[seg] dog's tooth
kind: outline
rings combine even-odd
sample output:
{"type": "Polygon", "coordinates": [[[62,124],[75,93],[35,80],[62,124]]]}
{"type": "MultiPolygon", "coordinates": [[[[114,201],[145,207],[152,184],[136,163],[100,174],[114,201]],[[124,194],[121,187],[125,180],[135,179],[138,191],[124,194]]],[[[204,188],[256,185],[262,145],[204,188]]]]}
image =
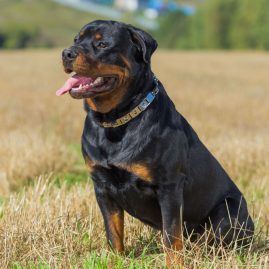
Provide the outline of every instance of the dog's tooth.
{"type": "Polygon", "coordinates": [[[83,86],[84,85],[80,84],[78,89],[81,90],[83,86]]]}
{"type": "Polygon", "coordinates": [[[98,77],[94,82],[94,84],[98,84],[102,82],[103,81],[103,77],[98,77]]]}

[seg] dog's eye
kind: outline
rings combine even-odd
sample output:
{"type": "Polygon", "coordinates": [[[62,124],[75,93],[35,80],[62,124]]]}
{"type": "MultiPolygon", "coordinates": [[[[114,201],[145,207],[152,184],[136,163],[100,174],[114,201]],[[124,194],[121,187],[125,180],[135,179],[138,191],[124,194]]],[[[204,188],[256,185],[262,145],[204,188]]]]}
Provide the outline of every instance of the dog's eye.
{"type": "Polygon", "coordinates": [[[74,39],[74,43],[77,43],[78,39],[77,37],[75,38],[74,39]]]}
{"type": "Polygon", "coordinates": [[[98,48],[106,48],[107,46],[107,44],[103,42],[99,42],[97,45],[98,48]]]}

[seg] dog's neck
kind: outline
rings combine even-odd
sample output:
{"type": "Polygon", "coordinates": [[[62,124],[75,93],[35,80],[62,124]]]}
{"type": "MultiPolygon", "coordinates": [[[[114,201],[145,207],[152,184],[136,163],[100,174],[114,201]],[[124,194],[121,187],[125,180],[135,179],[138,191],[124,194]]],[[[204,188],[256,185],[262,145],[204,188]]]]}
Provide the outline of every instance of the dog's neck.
{"type": "Polygon", "coordinates": [[[115,108],[110,111],[106,113],[101,113],[97,111],[91,110],[87,102],[84,102],[85,108],[87,112],[92,114],[94,119],[99,123],[104,122],[113,122],[119,118],[125,115],[141,103],[142,100],[146,97],[149,92],[153,91],[156,87],[156,80],[154,75],[151,70],[142,74],[137,78],[139,79],[134,80],[130,83],[122,100],[115,108]]]}

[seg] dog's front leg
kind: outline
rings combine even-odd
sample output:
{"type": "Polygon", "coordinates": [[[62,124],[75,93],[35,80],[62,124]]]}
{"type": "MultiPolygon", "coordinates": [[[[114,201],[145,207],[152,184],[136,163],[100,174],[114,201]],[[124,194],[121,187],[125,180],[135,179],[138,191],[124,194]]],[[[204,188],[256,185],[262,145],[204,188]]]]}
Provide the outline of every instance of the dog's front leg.
{"type": "Polygon", "coordinates": [[[117,252],[123,252],[124,250],[123,237],[124,239],[124,213],[123,209],[119,207],[115,201],[110,197],[108,193],[99,190],[97,186],[95,186],[95,192],[97,201],[103,216],[105,227],[107,240],[112,249],[116,251],[117,252]]]}
{"type": "Polygon", "coordinates": [[[183,199],[183,190],[180,184],[175,183],[166,185],[161,186],[158,191],[158,200],[160,205],[162,217],[162,226],[163,240],[166,253],[166,264],[168,268],[183,268],[183,253],[181,252],[183,249],[182,221],[183,199]]]}

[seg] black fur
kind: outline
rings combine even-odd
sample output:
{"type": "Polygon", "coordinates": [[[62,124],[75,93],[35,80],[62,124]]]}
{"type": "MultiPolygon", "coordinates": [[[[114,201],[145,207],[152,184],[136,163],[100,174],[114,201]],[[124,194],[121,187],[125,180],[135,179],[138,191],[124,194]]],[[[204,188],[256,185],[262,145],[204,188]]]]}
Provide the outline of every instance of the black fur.
{"type": "MultiPolygon", "coordinates": [[[[82,139],[82,152],[86,160],[90,159],[94,165],[91,176],[94,184],[97,200],[102,211],[106,227],[108,239],[113,247],[113,240],[109,223],[109,216],[117,211],[120,215],[125,211],[149,225],[164,232],[166,246],[173,245],[174,237],[182,234],[181,226],[183,221],[187,231],[202,234],[206,225],[212,224],[218,242],[220,236],[224,238],[223,242],[229,244],[237,239],[242,240],[245,236],[252,237],[254,229],[253,223],[249,215],[246,202],[239,190],[218,162],[200,140],[196,133],[183,116],[177,110],[159,81],[159,92],[152,104],[141,114],[126,124],[116,128],[104,128],[99,123],[113,121],[129,112],[142,101],[148,92],[153,90],[155,86],[150,64],[150,57],[158,45],[148,33],[128,25],[116,22],[96,21],[89,24],[82,29],[88,38],[88,43],[77,41],[72,48],[81,50],[102,62],[124,66],[118,56],[119,52],[124,54],[129,60],[132,66],[129,86],[126,94],[118,106],[107,113],[101,113],[91,110],[85,101],[85,107],[87,112],[82,139]],[[93,33],[98,30],[112,45],[106,52],[95,52],[91,47],[89,41],[93,33]],[[149,169],[152,180],[147,181],[123,168],[133,164],[142,164],[149,169]],[[235,230],[241,225],[246,231],[235,230]]],[[[244,244],[250,240],[243,240],[244,244]]]]}

